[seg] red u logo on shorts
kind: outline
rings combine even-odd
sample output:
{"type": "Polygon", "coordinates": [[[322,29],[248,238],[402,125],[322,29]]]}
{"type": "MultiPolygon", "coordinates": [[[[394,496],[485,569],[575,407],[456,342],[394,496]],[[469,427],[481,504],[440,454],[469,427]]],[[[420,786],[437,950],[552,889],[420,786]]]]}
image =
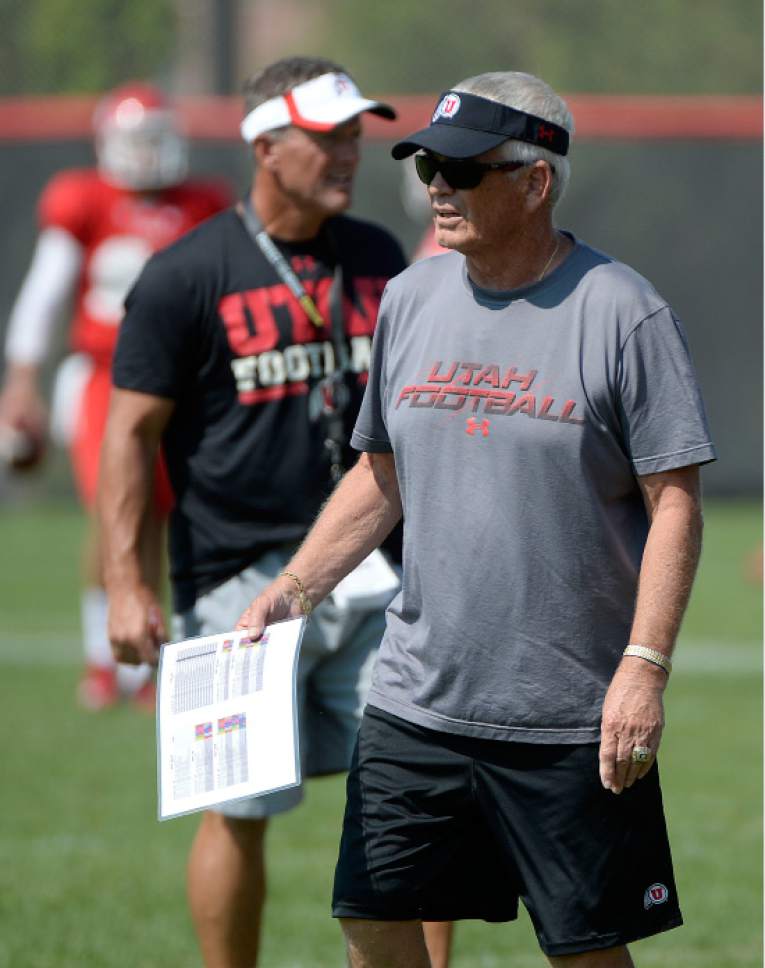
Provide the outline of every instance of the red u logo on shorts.
{"type": "Polygon", "coordinates": [[[647,911],[651,906],[663,904],[668,900],[669,892],[666,886],[660,883],[653,883],[646,891],[644,897],[644,907],[647,911]]]}

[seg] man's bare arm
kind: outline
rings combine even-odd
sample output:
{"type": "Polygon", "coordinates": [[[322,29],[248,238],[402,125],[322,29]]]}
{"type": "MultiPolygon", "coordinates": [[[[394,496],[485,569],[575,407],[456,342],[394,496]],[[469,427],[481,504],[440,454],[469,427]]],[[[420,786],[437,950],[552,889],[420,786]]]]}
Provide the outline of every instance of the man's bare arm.
{"type": "MultiPolygon", "coordinates": [[[[315,606],[334,588],[336,584],[382,542],[401,518],[401,503],[393,454],[363,453],[354,467],[346,474],[325,506],[305,540],[285,570],[298,577],[311,604],[315,606]]],[[[301,615],[302,611],[297,583],[292,578],[281,576],[258,596],[240,618],[238,627],[251,629],[258,636],[269,622],[301,615]]]]}
{"type": "MultiPolygon", "coordinates": [[[[631,643],[650,645],[671,656],[690,595],[700,556],[703,525],[698,465],[638,478],[651,525],[643,556],[634,618],[630,638],[631,643]]],[[[634,663],[642,661],[629,656],[625,661],[634,663]]]]}
{"type": "Polygon", "coordinates": [[[154,463],[163,431],[175,405],[168,399],[115,388],[112,395],[106,432],[102,447],[98,503],[99,521],[102,537],[105,582],[109,600],[109,634],[115,656],[119,661],[132,663],[157,661],[158,644],[167,637],[160,606],[148,584],[141,565],[141,532],[151,495],[154,463]]]}
{"type": "MultiPolygon", "coordinates": [[[[699,560],[703,527],[698,466],[693,466],[638,478],[650,521],[650,526],[641,566],[636,606],[629,642],[655,649],[670,658],[688,601],[699,560]]],[[[662,695],[668,679],[665,670],[639,657],[625,656],[617,669],[605,698],[603,709],[600,759],[602,784],[617,794],[645,775],[651,767],[660,742],[664,723],[662,695]],[[654,754],[646,763],[632,763],[631,753],[634,746],[647,746],[654,754]]]]}
{"type": "Polygon", "coordinates": [[[39,387],[39,365],[35,363],[18,363],[11,361],[6,366],[2,388],[0,392],[0,424],[4,426],[22,427],[41,437],[45,436],[47,425],[47,409],[39,387]]]}

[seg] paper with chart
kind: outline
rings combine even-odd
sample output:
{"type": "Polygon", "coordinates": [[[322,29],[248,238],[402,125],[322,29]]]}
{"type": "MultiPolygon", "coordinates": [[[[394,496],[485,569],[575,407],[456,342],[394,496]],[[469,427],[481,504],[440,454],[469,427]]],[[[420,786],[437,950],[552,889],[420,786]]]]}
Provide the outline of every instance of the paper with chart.
{"type": "Polygon", "coordinates": [[[166,819],[233,800],[295,786],[300,782],[300,769],[296,697],[297,661],[306,619],[296,619],[268,626],[260,639],[254,642],[246,631],[227,632],[164,645],[161,651],[158,679],[158,762],[159,820],[166,819]]]}

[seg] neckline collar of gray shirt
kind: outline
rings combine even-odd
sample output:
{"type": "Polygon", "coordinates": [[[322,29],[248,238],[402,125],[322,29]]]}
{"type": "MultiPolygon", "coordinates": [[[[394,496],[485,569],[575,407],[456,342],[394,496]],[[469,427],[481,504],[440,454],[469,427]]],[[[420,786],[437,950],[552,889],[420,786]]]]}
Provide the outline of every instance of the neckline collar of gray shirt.
{"type": "Polygon", "coordinates": [[[466,261],[463,261],[462,274],[463,284],[479,305],[489,309],[504,309],[511,303],[520,299],[526,299],[557,283],[569,272],[581,249],[580,243],[571,232],[564,230],[558,230],[574,243],[574,247],[565,259],[551,272],[542,279],[512,290],[491,290],[483,288],[472,281],[468,275],[466,261]]]}

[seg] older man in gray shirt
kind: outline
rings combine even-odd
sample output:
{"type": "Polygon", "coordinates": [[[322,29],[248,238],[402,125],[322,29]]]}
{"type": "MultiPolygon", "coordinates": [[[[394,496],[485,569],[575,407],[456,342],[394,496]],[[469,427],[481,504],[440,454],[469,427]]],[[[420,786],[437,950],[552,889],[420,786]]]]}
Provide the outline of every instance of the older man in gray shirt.
{"type": "Polygon", "coordinates": [[[473,918],[512,920],[521,897],[551,964],[589,968],[630,968],[629,942],[681,925],[655,760],[663,725],[662,696],[702,542],[698,466],[715,458],[682,327],[663,298],[636,272],[555,227],[552,213],[569,177],[568,146],[573,124],[566,105],[545,83],[529,75],[495,72],[467,80],[441,96],[430,125],[394,147],[394,158],[412,155],[431,198],[437,239],[451,253],[416,264],[389,283],[380,311],[367,390],[352,442],[363,456],[346,476],[286,571],[250,607],[239,622],[258,633],[265,623],[308,611],[405,516],[403,588],[391,606],[352,769],[332,912],[342,919],[352,966],[428,965],[421,921],[473,918]]]}

